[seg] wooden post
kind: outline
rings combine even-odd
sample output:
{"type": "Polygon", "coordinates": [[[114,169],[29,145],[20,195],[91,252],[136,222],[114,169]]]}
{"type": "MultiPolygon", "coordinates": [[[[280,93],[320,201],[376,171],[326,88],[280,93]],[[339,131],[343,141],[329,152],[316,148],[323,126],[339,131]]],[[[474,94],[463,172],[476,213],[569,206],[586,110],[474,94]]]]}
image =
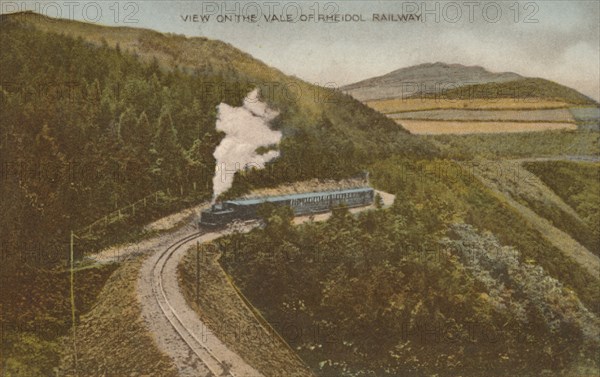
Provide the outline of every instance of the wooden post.
{"type": "Polygon", "coordinates": [[[134,217],[135,215],[135,202],[132,206],[132,213],[134,217]]]}
{"type": "Polygon", "coordinates": [[[76,336],[76,319],[75,304],[74,281],[74,233],[75,232],[71,231],[70,236],[70,299],[71,303],[72,325],[73,344],[74,366],[75,373],[77,376],[77,359],[76,336]]]}
{"type": "Polygon", "coordinates": [[[197,187],[196,182],[193,182],[193,187],[194,191],[197,191],[197,187]]]}
{"type": "Polygon", "coordinates": [[[196,261],[196,302],[198,306],[199,304],[199,292],[200,272],[200,252],[199,243],[197,240],[196,261]]]}

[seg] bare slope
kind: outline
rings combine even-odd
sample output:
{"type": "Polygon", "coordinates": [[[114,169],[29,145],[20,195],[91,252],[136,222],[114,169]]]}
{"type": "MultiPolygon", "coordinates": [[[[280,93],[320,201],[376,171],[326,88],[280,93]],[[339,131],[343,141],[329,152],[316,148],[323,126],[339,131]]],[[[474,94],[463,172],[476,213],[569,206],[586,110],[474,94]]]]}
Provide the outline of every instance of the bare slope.
{"type": "Polygon", "coordinates": [[[418,93],[438,93],[442,90],[468,85],[492,82],[504,82],[518,79],[523,76],[511,72],[501,73],[493,73],[480,66],[466,66],[459,64],[449,64],[438,62],[433,64],[428,63],[400,69],[378,77],[372,78],[342,87],[341,89],[362,101],[391,98],[408,97],[418,93]]]}
{"type": "Polygon", "coordinates": [[[459,64],[438,63],[424,64],[400,69],[381,76],[365,80],[342,87],[343,91],[364,102],[369,101],[399,98],[407,99],[411,97],[428,98],[439,98],[457,100],[479,98],[529,98],[552,99],[573,104],[595,104],[596,102],[575,90],[545,79],[524,77],[513,72],[493,73],[480,66],[466,66],[459,64]]]}

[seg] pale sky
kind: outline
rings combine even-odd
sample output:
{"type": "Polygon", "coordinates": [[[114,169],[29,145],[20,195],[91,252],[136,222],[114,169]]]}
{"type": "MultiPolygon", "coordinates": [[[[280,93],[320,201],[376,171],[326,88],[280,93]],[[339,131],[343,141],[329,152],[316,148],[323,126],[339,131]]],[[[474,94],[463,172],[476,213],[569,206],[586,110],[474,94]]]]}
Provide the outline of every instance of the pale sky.
{"type": "Polygon", "coordinates": [[[512,71],[526,76],[546,78],[574,88],[596,99],[600,99],[600,4],[599,0],[585,1],[430,1],[241,1],[70,1],[2,1],[1,13],[27,9],[49,15],[109,25],[140,27],[190,36],[202,36],[227,42],[287,74],[321,85],[332,83],[340,86],[416,64],[439,61],[469,65],[480,65],[494,72],[512,71]],[[329,23],[298,19],[300,13],[305,17],[331,14],[360,16],[366,21],[329,23]],[[373,14],[421,14],[421,22],[373,21],[373,14]],[[218,22],[217,15],[258,15],[258,22],[218,22]],[[289,14],[295,22],[266,22],[264,16],[289,14]],[[185,22],[182,15],[212,15],[208,22],[185,22]]]}

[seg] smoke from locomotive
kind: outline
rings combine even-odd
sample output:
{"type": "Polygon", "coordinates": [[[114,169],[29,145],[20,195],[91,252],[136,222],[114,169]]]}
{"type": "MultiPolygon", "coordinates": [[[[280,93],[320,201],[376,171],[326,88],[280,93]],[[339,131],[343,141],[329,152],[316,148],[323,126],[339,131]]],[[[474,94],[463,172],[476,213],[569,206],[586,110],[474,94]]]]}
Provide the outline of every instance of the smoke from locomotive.
{"type": "Polygon", "coordinates": [[[276,111],[269,109],[267,105],[259,100],[259,92],[256,88],[245,97],[242,107],[232,107],[222,102],[218,107],[218,116],[216,124],[216,129],[225,133],[225,137],[216,148],[213,155],[216,160],[216,171],[213,180],[213,196],[212,203],[214,203],[217,197],[231,187],[235,171],[241,170],[247,167],[262,168],[266,163],[279,156],[279,152],[275,150],[270,150],[263,154],[259,154],[255,151],[260,147],[269,147],[278,145],[282,136],[281,132],[270,129],[269,122],[279,115],[276,111]]]}

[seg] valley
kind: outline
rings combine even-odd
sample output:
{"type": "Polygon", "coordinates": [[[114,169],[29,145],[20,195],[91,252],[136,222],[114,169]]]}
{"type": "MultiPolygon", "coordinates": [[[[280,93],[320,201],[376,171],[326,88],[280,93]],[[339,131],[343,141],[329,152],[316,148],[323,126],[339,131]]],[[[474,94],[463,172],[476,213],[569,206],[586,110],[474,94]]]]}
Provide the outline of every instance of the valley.
{"type": "Polygon", "coordinates": [[[600,292],[600,138],[598,102],[576,90],[549,80],[461,64],[427,63],[400,69],[334,90],[318,86],[274,68],[227,43],[203,37],[188,37],[132,27],[111,27],[26,13],[1,16],[0,49],[0,178],[0,244],[2,248],[0,311],[0,375],[33,377],[68,376],[412,376],[546,376],[567,377],[599,374],[600,292]],[[290,206],[262,205],[253,221],[232,221],[219,229],[199,226],[200,210],[227,201],[367,187],[372,196],[367,205],[350,209],[343,203],[324,213],[295,216],[290,206]],[[23,97],[42,82],[77,83],[85,102],[62,96],[23,97]],[[44,161],[45,174],[20,174],[7,167],[44,161]],[[292,86],[320,97],[276,95],[271,89],[292,86]],[[77,174],[71,166],[94,167],[77,174]]]}

